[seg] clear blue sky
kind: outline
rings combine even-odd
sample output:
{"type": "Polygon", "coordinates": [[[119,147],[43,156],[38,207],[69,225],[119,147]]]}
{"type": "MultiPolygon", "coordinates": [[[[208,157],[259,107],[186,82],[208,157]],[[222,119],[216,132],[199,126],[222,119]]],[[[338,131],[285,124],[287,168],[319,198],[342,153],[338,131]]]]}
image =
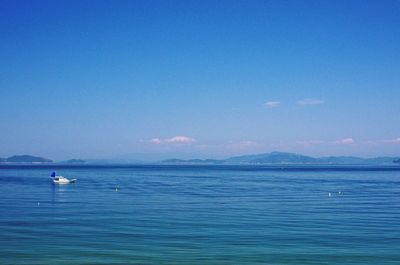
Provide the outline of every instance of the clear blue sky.
{"type": "Polygon", "coordinates": [[[144,1],[0,1],[0,158],[16,154],[34,154],[56,159],[113,157],[132,153],[159,154],[184,157],[220,157],[277,150],[314,155],[358,155],[363,156],[400,155],[400,0],[373,1],[144,1]]]}

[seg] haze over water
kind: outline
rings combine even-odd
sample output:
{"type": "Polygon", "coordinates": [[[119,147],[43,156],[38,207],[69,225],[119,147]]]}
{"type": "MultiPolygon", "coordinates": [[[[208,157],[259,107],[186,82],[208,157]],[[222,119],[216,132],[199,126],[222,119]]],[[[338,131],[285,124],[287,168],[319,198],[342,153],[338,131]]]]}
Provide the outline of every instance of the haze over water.
{"type": "Polygon", "coordinates": [[[68,185],[53,185],[49,177],[52,167],[34,167],[2,166],[0,170],[0,264],[223,264],[400,264],[400,168],[292,168],[241,166],[144,166],[122,167],[59,167],[58,172],[68,178],[78,178],[77,183],[68,185]]]}

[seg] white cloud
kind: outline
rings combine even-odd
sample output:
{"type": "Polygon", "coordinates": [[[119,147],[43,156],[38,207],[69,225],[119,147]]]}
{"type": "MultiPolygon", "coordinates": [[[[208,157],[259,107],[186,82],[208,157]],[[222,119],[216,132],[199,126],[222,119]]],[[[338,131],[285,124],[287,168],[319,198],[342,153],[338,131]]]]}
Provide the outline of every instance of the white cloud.
{"type": "Polygon", "coordinates": [[[299,105],[303,105],[301,106],[308,105],[316,105],[323,104],[324,102],[324,100],[308,98],[306,98],[301,100],[300,100],[296,102],[298,106],[299,105]]]}
{"type": "Polygon", "coordinates": [[[176,136],[165,140],[166,143],[179,144],[187,144],[195,142],[196,140],[193,138],[185,136],[176,136]]]}
{"type": "Polygon", "coordinates": [[[400,137],[399,137],[395,139],[383,140],[385,143],[400,144],[400,137]]]}
{"type": "Polygon", "coordinates": [[[400,137],[393,139],[374,140],[370,140],[364,142],[367,144],[400,144],[400,137]]]}
{"type": "Polygon", "coordinates": [[[276,108],[280,106],[281,102],[279,101],[268,101],[264,103],[263,106],[269,108],[276,108]]]}
{"type": "Polygon", "coordinates": [[[145,141],[146,142],[157,145],[162,144],[190,144],[195,142],[197,141],[193,138],[185,136],[175,136],[173,137],[164,139],[158,138],[153,138],[149,140],[145,141]]]}
{"type": "Polygon", "coordinates": [[[339,144],[342,144],[347,145],[354,144],[355,142],[353,138],[343,138],[345,139],[338,140],[333,143],[339,144]]]}
{"type": "Polygon", "coordinates": [[[157,138],[154,138],[149,141],[149,142],[153,144],[161,144],[162,140],[161,142],[161,139],[157,138]]]}

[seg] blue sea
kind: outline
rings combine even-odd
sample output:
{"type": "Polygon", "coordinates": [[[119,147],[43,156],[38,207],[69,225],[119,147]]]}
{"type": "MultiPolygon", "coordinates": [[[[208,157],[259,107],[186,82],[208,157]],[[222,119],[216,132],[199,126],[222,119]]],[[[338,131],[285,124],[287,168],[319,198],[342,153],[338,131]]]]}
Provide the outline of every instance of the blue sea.
{"type": "Polygon", "coordinates": [[[358,264],[363,265],[400,264],[400,167],[287,167],[233,166],[169,166],[146,165],[142,166],[0,166],[0,264],[286,264],[358,264]],[[68,178],[77,178],[77,183],[66,185],[53,185],[49,176],[52,170],[68,178]]]}

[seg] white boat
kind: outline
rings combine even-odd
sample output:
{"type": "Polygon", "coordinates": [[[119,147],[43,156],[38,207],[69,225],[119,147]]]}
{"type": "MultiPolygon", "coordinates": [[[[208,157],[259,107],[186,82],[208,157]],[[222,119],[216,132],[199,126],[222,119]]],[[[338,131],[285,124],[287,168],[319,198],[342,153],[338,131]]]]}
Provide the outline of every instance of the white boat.
{"type": "Polygon", "coordinates": [[[77,180],[76,179],[72,179],[70,180],[62,176],[57,176],[55,171],[51,175],[51,177],[53,181],[54,184],[66,184],[73,183],[77,180]]]}

